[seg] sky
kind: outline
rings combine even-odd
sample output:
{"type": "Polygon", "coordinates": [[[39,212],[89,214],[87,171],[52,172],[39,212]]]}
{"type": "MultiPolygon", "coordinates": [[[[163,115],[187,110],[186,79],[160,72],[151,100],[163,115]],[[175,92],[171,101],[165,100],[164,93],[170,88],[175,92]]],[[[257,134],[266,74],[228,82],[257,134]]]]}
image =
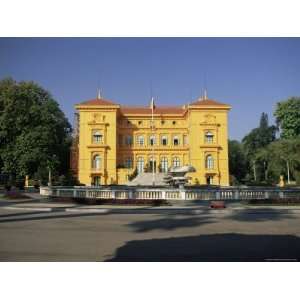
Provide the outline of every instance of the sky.
{"type": "Polygon", "coordinates": [[[180,105],[191,102],[201,96],[206,86],[208,97],[232,106],[229,116],[229,138],[240,140],[252,129],[258,126],[261,113],[266,112],[269,116],[270,123],[274,122],[273,113],[278,102],[293,96],[300,96],[300,38],[0,38],[0,80],[9,76],[18,81],[25,80],[33,80],[49,91],[58,102],[71,123],[73,124],[74,104],[97,97],[97,88],[101,88],[103,97],[125,105],[148,105],[152,94],[155,98],[157,105],[180,105]]]}

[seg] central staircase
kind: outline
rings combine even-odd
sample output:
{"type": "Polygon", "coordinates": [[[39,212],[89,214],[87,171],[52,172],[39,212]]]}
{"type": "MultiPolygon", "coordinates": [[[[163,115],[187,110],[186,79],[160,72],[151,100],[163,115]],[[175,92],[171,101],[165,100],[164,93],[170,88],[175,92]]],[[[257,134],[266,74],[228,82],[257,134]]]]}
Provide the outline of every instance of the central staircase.
{"type": "MultiPolygon", "coordinates": [[[[131,181],[127,182],[126,185],[133,186],[139,186],[137,185],[144,186],[152,186],[153,176],[153,174],[151,173],[140,173],[131,181]]],[[[165,173],[155,173],[155,178],[154,182],[156,186],[167,186],[167,184],[164,179],[166,178],[167,174],[165,173]]]]}

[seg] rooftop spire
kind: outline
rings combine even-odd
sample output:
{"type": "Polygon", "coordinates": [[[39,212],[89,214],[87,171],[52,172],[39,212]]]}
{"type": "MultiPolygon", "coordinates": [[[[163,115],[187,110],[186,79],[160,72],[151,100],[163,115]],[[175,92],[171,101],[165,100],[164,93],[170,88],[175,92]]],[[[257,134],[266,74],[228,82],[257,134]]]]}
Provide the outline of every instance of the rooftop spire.
{"type": "Polygon", "coordinates": [[[101,91],[98,87],[97,94],[97,99],[101,99],[102,98],[101,93],[101,91]]]}
{"type": "Polygon", "coordinates": [[[206,100],[207,100],[207,89],[205,87],[204,91],[204,95],[203,99],[206,100]]]}

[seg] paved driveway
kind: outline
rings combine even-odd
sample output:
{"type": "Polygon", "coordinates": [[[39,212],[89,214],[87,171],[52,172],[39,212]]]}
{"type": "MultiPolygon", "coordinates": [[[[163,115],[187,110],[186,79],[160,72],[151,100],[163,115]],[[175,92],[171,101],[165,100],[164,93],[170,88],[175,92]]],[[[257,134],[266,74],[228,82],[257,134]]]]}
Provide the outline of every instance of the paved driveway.
{"type": "Polygon", "coordinates": [[[295,214],[271,209],[265,209],[260,212],[235,211],[229,214],[226,210],[215,213],[208,212],[192,213],[173,211],[151,211],[140,214],[126,212],[122,213],[70,212],[48,212],[0,208],[0,261],[7,261],[250,261],[273,260],[294,260],[300,258],[300,214],[295,214]]]}

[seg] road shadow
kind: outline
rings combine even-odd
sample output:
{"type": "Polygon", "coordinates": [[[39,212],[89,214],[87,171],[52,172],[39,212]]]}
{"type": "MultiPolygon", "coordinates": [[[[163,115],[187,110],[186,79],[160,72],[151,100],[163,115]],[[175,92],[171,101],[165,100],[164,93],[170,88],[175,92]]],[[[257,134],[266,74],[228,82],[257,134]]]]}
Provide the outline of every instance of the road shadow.
{"type": "Polygon", "coordinates": [[[168,214],[159,219],[149,220],[145,220],[133,222],[128,225],[131,228],[136,232],[140,233],[155,230],[175,230],[179,228],[195,227],[206,224],[212,223],[214,222],[213,217],[208,215],[198,216],[193,216],[189,215],[188,217],[183,217],[181,213],[181,215],[168,214]]]}
{"type": "Polygon", "coordinates": [[[300,240],[297,236],[289,235],[250,235],[229,233],[227,234],[217,234],[193,236],[175,238],[155,239],[129,241],[123,246],[117,249],[113,258],[106,261],[121,262],[173,262],[177,261],[182,262],[239,262],[243,261],[247,262],[266,261],[298,261],[300,254],[300,240]]]}
{"type": "Polygon", "coordinates": [[[231,214],[226,216],[225,215],[225,219],[238,221],[245,222],[255,222],[274,221],[286,219],[294,219],[295,217],[290,211],[286,209],[282,210],[269,208],[262,208],[258,209],[251,209],[233,210],[231,214]]]}

